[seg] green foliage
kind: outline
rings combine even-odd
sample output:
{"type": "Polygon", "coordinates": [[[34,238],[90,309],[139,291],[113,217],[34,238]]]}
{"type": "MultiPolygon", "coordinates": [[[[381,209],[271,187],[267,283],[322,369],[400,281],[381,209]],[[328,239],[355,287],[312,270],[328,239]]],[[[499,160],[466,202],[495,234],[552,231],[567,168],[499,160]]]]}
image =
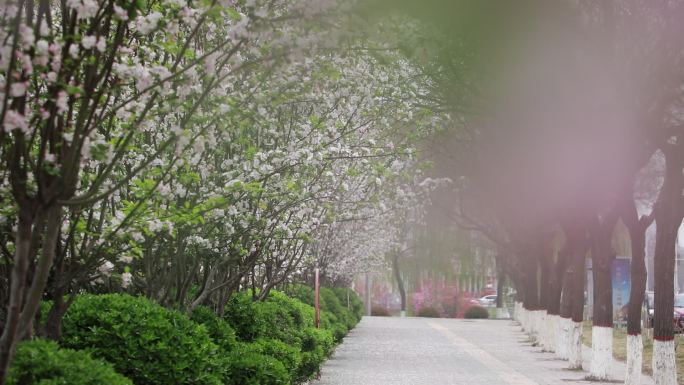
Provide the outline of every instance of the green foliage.
{"type": "Polygon", "coordinates": [[[7,385],[86,385],[97,384],[120,385],[132,385],[131,381],[120,374],[116,373],[110,364],[93,358],[86,352],[60,348],[55,342],[44,340],[34,340],[20,343],[7,379],[7,385]]]}
{"type": "Polygon", "coordinates": [[[320,291],[321,306],[322,310],[333,313],[337,317],[338,321],[349,329],[353,328],[357,323],[358,321],[351,311],[346,306],[342,304],[335,293],[330,288],[321,288],[320,291]]]}
{"type": "Polygon", "coordinates": [[[224,320],[219,317],[209,308],[205,306],[199,306],[194,309],[191,316],[191,320],[197,323],[205,326],[211,338],[223,351],[228,352],[233,350],[237,343],[236,333],[232,327],[224,320]]]}
{"type": "Polygon", "coordinates": [[[283,364],[275,358],[259,353],[262,347],[258,344],[239,344],[238,348],[228,354],[226,358],[227,371],[224,384],[227,385],[284,385],[290,383],[291,376],[283,364]]]}
{"type": "Polygon", "coordinates": [[[421,309],[417,312],[416,316],[420,317],[433,318],[440,318],[441,316],[438,310],[433,307],[429,306],[424,306],[420,308],[421,309]]]}
{"type": "MultiPolygon", "coordinates": [[[[358,317],[340,302],[340,296],[344,296],[346,304],[346,292],[337,292],[330,289],[321,289],[321,329],[314,328],[314,309],[308,302],[313,303],[313,290],[303,285],[296,285],[287,289],[289,296],[281,292],[271,291],[266,299],[260,302],[253,301],[249,293],[235,293],[228,301],[225,318],[235,329],[238,336],[242,341],[252,342],[243,346],[251,352],[277,359],[293,375],[293,379],[300,381],[307,379],[319,371],[321,365],[330,354],[336,341],[341,340],[358,321],[358,317]]],[[[241,366],[249,363],[243,360],[241,366]]],[[[249,366],[250,370],[257,370],[249,366]]]]}
{"type": "Polygon", "coordinates": [[[224,318],[234,329],[238,338],[242,341],[253,341],[264,334],[266,326],[261,323],[261,316],[258,308],[252,299],[247,293],[242,292],[233,294],[226,304],[224,318]]]}
{"type": "MultiPolygon", "coordinates": [[[[358,295],[349,289],[341,288],[320,288],[320,294],[321,316],[321,327],[328,329],[333,333],[335,340],[340,341],[347,333],[351,329],[359,322],[363,314],[363,304],[358,295]],[[347,295],[349,295],[350,307],[347,309],[347,295]]],[[[287,293],[291,296],[309,304],[313,305],[314,301],[314,290],[308,286],[300,285],[293,285],[287,289],[287,293]]]]}
{"type": "Polygon", "coordinates": [[[252,344],[252,348],[259,353],[276,359],[281,362],[289,373],[296,373],[301,364],[302,360],[300,349],[286,344],[278,340],[271,339],[259,338],[252,344]]]}
{"type": "Polygon", "coordinates": [[[315,294],[314,289],[308,286],[300,284],[294,284],[296,285],[291,285],[286,288],[285,292],[289,297],[294,298],[308,305],[313,306],[314,304],[315,294]]]}
{"type": "Polygon", "coordinates": [[[301,346],[301,341],[299,330],[303,326],[305,316],[299,313],[295,307],[284,306],[287,302],[281,297],[276,297],[272,300],[254,302],[248,293],[242,292],[233,295],[229,301],[226,310],[226,320],[234,327],[239,338],[244,341],[250,342],[262,337],[279,340],[293,346],[301,346]]]}
{"type": "Polygon", "coordinates": [[[79,349],[87,349],[96,357],[102,358],[113,364],[116,370],[130,378],[138,385],[169,384],[219,385],[223,372],[219,357],[220,349],[212,341],[205,327],[192,322],[185,314],[164,308],[144,298],[115,294],[106,295],[83,295],[78,297],[65,316],[63,326],[64,330],[62,342],[62,346],[79,349]]]}
{"type": "Polygon", "coordinates": [[[315,312],[313,306],[303,302],[295,298],[290,297],[285,293],[277,291],[271,291],[266,300],[268,302],[276,303],[280,306],[286,309],[291,316],[296,326],[301,328],[314,326],[314,314],[315,312]]]}
{"type": "Polygon", "coordinates": [[[361,299],[352,289],[348,288],[330,288],[335,294],[338,298],[341,304],[345,305],[349,300],[349,304],[348,308],[351,312],[356,318],[357,322],[363,317],[364,311],[363,301],[361,299]]]}
{"type": "Polygon", "coordinates": [[[320,369],[321,365],[332,351],[333,343],[333,337],[331,333],[324,329],[308,328],[304,330],[304,337],[302,343],[302,362],[299,374],[301,378],[308,378],[317,373],[320,369]]]}
{"type": "Polygon", "coordinates": [[[464,314],[464,318],[469,319],[486,319],[489,317],[489,313],[487,309],[483,307],[475,305],[470,307],[466,310],[464,314]]]}

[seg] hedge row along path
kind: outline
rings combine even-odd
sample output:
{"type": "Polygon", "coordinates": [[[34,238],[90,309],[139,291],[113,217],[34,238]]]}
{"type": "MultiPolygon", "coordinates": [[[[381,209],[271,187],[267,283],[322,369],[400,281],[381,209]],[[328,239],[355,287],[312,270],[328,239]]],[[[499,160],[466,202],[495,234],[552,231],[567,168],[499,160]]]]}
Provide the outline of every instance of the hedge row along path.
{"type": "MultiPolygon", "coordinates": [[[[320,380],[314,381],[312,385],[450,385],[477,384],[528,385],[541,384],[560,385],[593,383],[586,380],[587,372],[566,370],[567,362],[557,359],[554,354],[542,352],[540,348],[533,346],[517,324],[509,320],[478,320],[372,317],[364,317],[360,324],[346,337],[343,343],[323,368],[320,380]]],[[[624,376],[624,364],[614,361],[612,367],[612,376],[621,383],[624,376]]],[[[653,384],[651,378],[644,376],[642,385],[653,384]]],[[[584,368],[589,369],[589,350],[582,356],[587,357],[584,368]]]]}

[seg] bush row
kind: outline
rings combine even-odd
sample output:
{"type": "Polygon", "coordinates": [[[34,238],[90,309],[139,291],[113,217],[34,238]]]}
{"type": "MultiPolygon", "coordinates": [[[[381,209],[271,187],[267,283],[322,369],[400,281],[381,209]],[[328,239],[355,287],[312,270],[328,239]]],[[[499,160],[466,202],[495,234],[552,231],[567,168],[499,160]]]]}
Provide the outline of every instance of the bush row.
{"type": "Polygon", "coordinates": [[[218,317],[211,308],[199,306],[189,317],[184,313],[163,307],[145,298],[118,294],[82,295],[77,298],[64,317],[62,338],[58,343],[41,340],[28,341],[20,344],[15,361],[10,371],[9,384],[121,384],[152,385],[161,384],[230,385],[274,385],[301,383],[317,373],[322,363],[330,354],[333,348],[360,319],[362,311],[361,301],[353,292],[342,289],[321,289],[321,329],[316,329],[314,324],[313,289],[303,286],[293,286],[289,296],[273,290],[264,301],[253,301],[251,293],[235,293],[227,303],[224,317],[218,317]]]}

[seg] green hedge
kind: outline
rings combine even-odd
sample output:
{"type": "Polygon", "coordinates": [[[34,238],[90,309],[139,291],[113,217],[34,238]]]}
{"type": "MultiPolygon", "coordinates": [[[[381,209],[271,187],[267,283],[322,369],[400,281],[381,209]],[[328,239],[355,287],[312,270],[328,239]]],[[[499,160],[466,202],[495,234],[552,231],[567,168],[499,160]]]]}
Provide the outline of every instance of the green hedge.
{"type": "MultiPolygon", "coordinates": [[[[340,341],[360,320],[363,315],[363,304],[358,295],[349,289],[339,288],[332,289],[328,288],[320,288],[321,324],[322,327],[331,331],[336,341],[340,341]],[[347,294],[349,294],[349,308],[347,305],[347,294]]],[[[293,285],[287,289],[287,294],[313,307],[314,299],[314,290],[308,286],[302,285],[293,285]]]]}
{"type": "Polygon", "coordinates": [[[260,353],[261,346],[258,344],[250,343],[248,344],[239,344],[237,348],[226,356],[226,367],[227,371],[224,383],[226,385],[281,385],[290,384],[292,379],[292,375],[279,360],[267,355],[260,353]]]}
{"type": "Polygon", "coordinates": [[[485,319],[489,317],[489,313],[487,309],[483,307],[475,305],[470,307],[466,310],[464,314],[464,318],[469,319],[485,319]]]}
{"type": "Polygon", "coordinates": [[[276,359],[282,363],[288,373],[297,373],[302,363],[301,349],[288,345],[282,341],[271,339],[260,338],[250,345],[252,350],[259,353],[276,359]]]}
{"type": "Polygon", "coordinates": [[[213,310],[205,306],[198,306],[192,311],[191,320],[197,323],[205,326],[212,340],[225,352],[230,352],[235,348],[238,342],[235,331],[229,324],[215,314],[213,310]]]}
{"type": "Polygon", "coordinates": [[[134,381],[136,385],[176,384],[215,385],[221,384],[224,370],[219,347],[212,341],[206,328],[190,320],[185,314],[162,307],[155,303],[144,298],[117,294],[105,295],[82,295],[77,298],[64,316],[62,346],[78,349],[87,349],[96,357],[104,359],[114,365],[116,370],[134,381]]]}
{"type": "Polygon", "coordinates": [[[131,380],[116,372],[110,364],[93,358],[86,352],[60,348],[55,342],[44,340],[34,340],[20,343],[7,378],[7,385],[90,385],[97,384],[120,385],[132,385],[131,380]]]}
{"type": "MultiPolygon", "coordinates": [[[[80,295],[65,315],[61,345],[66,348],[87,350],[87,353],[61,349],[69,354],[80,354],[109,362],[99,364],[116,375],[112,368],[125,377],[107,382],[115,385],[131,383],[127,378],[137,385],[175,384],[216,385],[222,384],[271,385],[299,383],[307,380],[319,371],[322,364],[330,355],[334,347],[360,319],[360,313],[356,309],[360,300],[355,294],[344,289],[321,289],[321,329],[314,328],[314,309],[307,301],[313,302],[313,290],[305,286],[297,286],[298,295],[294,296],[273,290],[264,301],[254,301],[250,293],[242,292],[236,293],[228,300],[223,317],[218,317],[211,308],[200,306],[194,309],[190,317],[183,313],[165,308],[145,298],[119,294],[93,295],[80,295]]],[[[75,380],[71,382],[39,382],[43,384],[81,383],[75,380]]]]}
{"type": "Polygon", "coordinates": [[[341,304],[346,305],[349,301],[349,309],[354,317],[356,318],[356,322],[360,321],[364,314],[364,306],[363,302],[359,296],[351,289],[347,288],[332,288],[329,290],[332,290],[338,298],[341,304]]]}
{"type": "Polygon", "coordinates": [[[440,318],[441,316],[438,310],[433,307],[429,306],[425,306],[420,308],[416,315],[417,317],[436,318],[440,318]]]}
{"type": "Polygon", "coordinates": [[[252,342],[259,338],[268,338],[281,341],[293,346],[301,347],[301,322],[297,323],[306,316],[293,316],[291,309],[282,305],[282,301],[272,300],[257,302],[253,301],[250,294],[246,292],[240,292],[233,295],[229,300],[225,309],[225,320],[234,328],[239,339],[245,342],[252,342]]]}

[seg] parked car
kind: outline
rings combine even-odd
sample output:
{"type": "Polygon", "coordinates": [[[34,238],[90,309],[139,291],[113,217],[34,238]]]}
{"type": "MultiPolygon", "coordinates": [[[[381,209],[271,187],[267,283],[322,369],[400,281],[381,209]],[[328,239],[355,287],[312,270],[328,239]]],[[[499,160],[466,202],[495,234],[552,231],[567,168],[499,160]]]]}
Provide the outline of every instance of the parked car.
{"type": "MultiPolygon", "coordinates": [[[[678,294],[674,296],[673,320],[675,332],[680,333],[684,332],[684,294],[678,294]]],[[[645,303],[644,303],[647,313],[647,327],[653,327],[654,307],[654,293],[651,291],[647,291],[645,297],[645,303]]]]}
{"type": "Polygon", "coordinates": [[[684,294],[680,294],[675,296],[674,307],[674,325],[675,333],[680,333],[684,332],[684,294]]]}
{"type": "Polygon", "coordinates": [[[490,294],[492,295],[487,295],[482,297],[478,299],[478,303],[482,306],[488,307],[489,306],[493,306],[496,304],[497,296],[496,294],[490,294]]]}
{"type": "Polygon", "coordinates": [[[654,302],[654,292],[652,291],[646,291],[644,299],[644,306],[647,314],[646,321],[647,324],[646,327],[653,327],[654,302]]]}

